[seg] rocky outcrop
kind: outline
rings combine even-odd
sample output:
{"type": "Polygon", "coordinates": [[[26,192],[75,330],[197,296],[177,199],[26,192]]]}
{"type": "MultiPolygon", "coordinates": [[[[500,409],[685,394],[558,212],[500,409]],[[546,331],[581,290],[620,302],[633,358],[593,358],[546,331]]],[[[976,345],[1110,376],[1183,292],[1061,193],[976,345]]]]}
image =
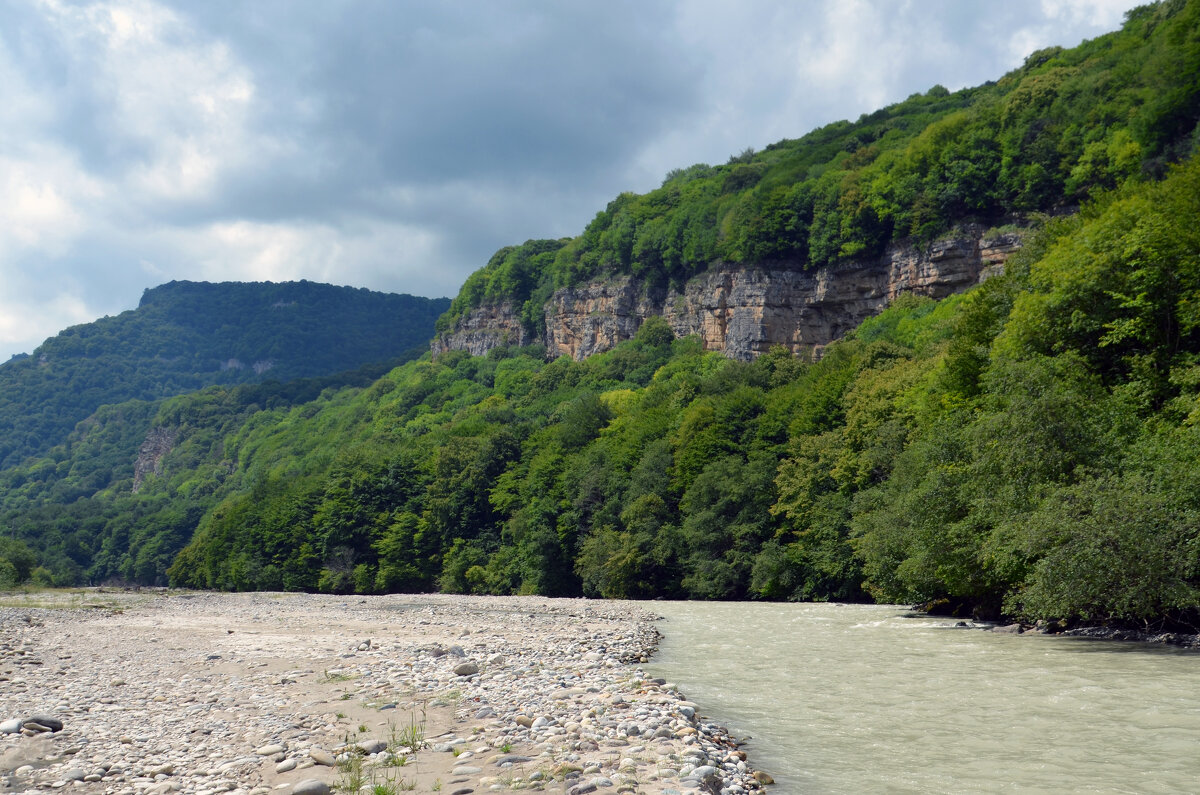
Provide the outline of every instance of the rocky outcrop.
{"type": "Polygon", "coordinates": [[[525,328],[519,316],[519,309],[509,301],[492,304],[485,304],[472,310],[459,320],[452,332],[438,335],[432,340],[431,349],[434,357],[451,350],[465,350],[476,356],[486,355],[491,349],[504,346],[525,346],[535,341],[525,328]]]}
{"type": "Polygon", "coordinates": [[[662,297],[647,297],[640,282],[627,275],[603,281],[597,281],[555,291],[545,306],[546,325],[543,337],[549,359],[565,354],[579,360],[610,349],[620,342],[633,337],[647,316],[663,314],[662,297]]]}
{"type": "Polygon", "coordinates": [[[175,432],[161,427],[155,427],[150,430],[139,449],[138,455],[134,465],[134,478],[132,490],[134,494],[138,493],[145,480],[151,475],[161,474],[161,460],[172,450],[176,437],[175,432]]]}
{"type": "MultiPolygon", "coordinates": [[[[922,247],[895,243],[878,259],[848,261],[809,272],[784,264],[752,267],[721,263],[680,288],[649,292],[631,276],[619,276],[556,291],[545,306],[545,326],[540,337],[550,358],[568,354],[577,360],[607,350],[634,335],[647,316],[662,315],[678,336],[697,335],[708,350],[721,351],[734,358],[751,359],[780,344],[797,353],[818,355],[823,347],[881,311],[904,292],[940,298],[968,288],[1000,270],[1008,256],[1021,246],[1020,232],[987,234],[982,226],[964,226],[952,236],[922,247]]],[[[434,340],[433,354],[461,348],[479,356],[498,345],[532,343],[509,304],[483,306],[463,317],[453,331],[434,340]]]]}
{"type": "MultiPolygon", "coordinates": [[[[220,362],[220,369],[222,372],[230,370],[240,370],[244,369],[248,366],[236,357],[220,362]]],[[[274,367],[274,362],[271,360],[259,360],[252,363],[250,367],[254,371],[256,375],[261,375],[274,367]]]]}

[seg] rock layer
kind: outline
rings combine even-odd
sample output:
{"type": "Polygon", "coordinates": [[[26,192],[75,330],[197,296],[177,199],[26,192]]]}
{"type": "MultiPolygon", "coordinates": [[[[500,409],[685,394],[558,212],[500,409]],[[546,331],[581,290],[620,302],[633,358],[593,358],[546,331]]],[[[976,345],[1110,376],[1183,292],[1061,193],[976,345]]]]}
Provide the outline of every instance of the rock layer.
{"type": "Polygon", "coordinates": [[[633,337],[647,316],[662,315],[678,336],[698,335],[707,350],[721,351],[736,359],[750,360],[779,344],[796,353],[815,354],[905,293],[940,298],[966,289],[1002,269],[1005,260],[1022,245],[1020,232],[989,233],[981,225],[967,225],[951,237],[920,247],[905,243],[891,245],[879,259],[849,261],[807,272],[787,263],[757,267],[721,264],[686,283],[682,289],[648,290],[632,276],[617,276],[555,291],[545,306],[545,325],[536,339],[524,330],[511,304],[487,304],[465,315],[451,332],[440,335],[433,342],[434,356],[449,350],[465,350],[480,356],[497,346],[544,342],[550,359],[564,354],[580,360],[633,337]]]}
{"type": "Polygon", "coordinates": [[[477,307],[460,319],[452,333],[437,335],[430,344],[434,357],[451,350],[465,350],[476,356],[482,356],[492,349],[503,346],[524,346],[534,342],[532,335],[527,332],[519,316],[519,308],[510,302],[501,302],[477,307]]]}

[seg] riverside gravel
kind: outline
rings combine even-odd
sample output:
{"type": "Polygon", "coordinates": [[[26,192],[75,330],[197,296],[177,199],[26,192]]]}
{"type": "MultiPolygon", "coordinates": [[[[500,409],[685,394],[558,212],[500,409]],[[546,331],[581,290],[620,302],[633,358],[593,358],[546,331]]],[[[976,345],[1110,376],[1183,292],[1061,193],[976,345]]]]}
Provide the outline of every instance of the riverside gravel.
{"type": "Polygon", "coordinates": [[[656,616],[634,603],[528,597],[410,596],[346,597],[315,595],[92,590],[0,596],[0,729],[0,792],[160,795],[174,793],[254,795],[344,792],[435,792],[455,794],[514,791],[739,795],[757,790],[770,778],[747,767],[745,755],[721,727],[705,720],[673,684],[648,678],[641,668],[657,646],[656,616]]]}

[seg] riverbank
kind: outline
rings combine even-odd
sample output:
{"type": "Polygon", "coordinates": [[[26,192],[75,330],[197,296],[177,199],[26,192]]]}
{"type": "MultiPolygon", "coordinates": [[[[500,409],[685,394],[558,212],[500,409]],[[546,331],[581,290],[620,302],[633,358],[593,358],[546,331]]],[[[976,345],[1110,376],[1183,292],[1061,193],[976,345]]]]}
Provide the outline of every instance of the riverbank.
{"type": "Polygon", "coordinates": [[[641,668],[658,643],[653,615],[633,603],[512,597],[407,596],[341,597],[312,595],[89,591],[0,596],[0,792],[169,793],[262,795],[338,791],[477,793],[515,790],[636,793],[748,792],[760,787],[737,745],[668,682],[650,680],[641,668]]]}

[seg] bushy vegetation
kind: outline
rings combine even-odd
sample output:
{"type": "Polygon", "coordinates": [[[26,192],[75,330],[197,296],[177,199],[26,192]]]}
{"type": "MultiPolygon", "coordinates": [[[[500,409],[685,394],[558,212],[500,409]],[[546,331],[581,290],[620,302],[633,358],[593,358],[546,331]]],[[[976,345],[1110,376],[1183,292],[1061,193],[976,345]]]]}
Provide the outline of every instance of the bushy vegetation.
{"type": "Polygon", "coordinates": [[[13,466],[62,442],[74,427],[103,405],[135,399],[151,401],[217,384],[233,384],[325,376],[373,363],[411,358],[425,348],[438,315],[446,310],[448,301],[303,282],[289,283],[212,283],[173,282],[144,292],[138,309],[67,329],[39,346],[30,357],[16,358],[0,366],[0,468],[13,466]]]}
{"type": "Polygon", "coordinates": [[[174,429],[177,445],[137,495],[128,494],[128,479],[86,499],[64,520],[65,491],[103,451],[106,429],[130,426],[99,417],[52,474],[49,460],[5,490],[45,509],[9,513],[4,521],[19,539],[60,539],[46,569],[62,577],[61,559],[97,538],[84,579],[110,575],[200,587],[373,593],[404,590],[606,596],[920,601],[963,614],[1125,623],[1195,621],[1200,572],[1196,541],[1200,534],[1200,232],[1200,163],[1193,161],[1158,183],[1128,188],[1092,205],[1078,217],[1050,222],[1001,277],[941,302],[907,297],[808,364],[778,349],[748,364],[703,351],[694,339],[674,340],[664,322],[650,319],[635,340],[582,362],[545,359],[541,348],[498,350],[484,358],[455,353],[402,365],[370,385],[327,389],[313,400],[274,406],[243,386],[119,409],[142,417],[140,426],[174,429]]]}
{"type": "Polygon", "coordinates": [[[271,445],[277,454],[246,456],[259,467],[248,487],[208,515],[169,573],[177,584],[225,588],[295,588],[340,591],[428,590],[631,597],[921,600],[960,613],[1107,622],[1195,621],[1200,576],[1200,318],[1200,232],[1200,163],[1193,161],[1159,184],[1127,189],[1090,206],[1082,216],[1050,223],[1002,277],[946,301],[906,298],[807,365],[778,350],[747,364],[702,351],[693,340],[670,340],[663,323],[650,320],[636,340],[583,362],[542,360],[541,350],[512,350],[477,359],[458,354],[404,366],[367,390],[343,396],[307,423],[358,420],[336,430],[337,449],[290,448],[319,434],[317,425],[266,425],[255,445],[271,445]]]}
{"type": "Polygon", "coordinates": [[[569,241],[536,241],[518,278],[500,277],[499,261],[509,259],[514,249],[502,249],[490,265],[467,282],[442,326],[444,330],[466,309],[487,300],[513,300],[536,325],[550,290],[610,274],[633,274],[650,287],[682,282],[722,261],[812,269],[847,258],[877,256],[892,239],[928,241],[966,219],[991,223],[1036,212],[1069,208],[1133,179],[1160,178],[1169,164],[1189,155],[1200,140],[1200,5],[1171,0],[1130,11],[1123,29],[1069,49],[1055,47],[1032,53],[1021,67],[992,83],[951,93],[940,85],[857,119],[829,124],[798,139],[780,141],[757,153],[748,149],[721,165],[698,164],[668,173],[661,187],[642,195],[623,193],[607,205],[579,236],[569,241]]]}
{"type": "Polygon", "coordinates": [[[77,426],[68,439],[44,456],[0,472],[0,577],[4,576],[6,557],[14,566],[13,584],[33,580],[43,585],[110,582],[166,583],[165,571],[178,551],[190,540],[198,522],[213,505],[239,485],[240,479],[227,477],[235,465],[225,454],[225,438],[252,422],[268,422],[300,404],[315,412],[323,400],[347,388],[368,386],[390,369],[386,363],[323,378],[217,387],[157,401],[134,401],[103,407],[77,426]],[[151,429],[167,429],[171,449],[163,464],[170,476],[152,477],[135,489],[135,461],[151,429]],[[31,554],[34,564],[23,563],[31,554]]]}
{"type": "MultiPolygon", "coordinates": [[[[919,602],[960,615],[1148,626],[1200,627],[1200,224],[1200,160],[1196,159],[1197,82],[1196,3],[1171,3],[1134,10],[1124,31],[1074,50],[1042,53],[1014,76],[1005,96],[1044,84],[1058,87],[1007,106],[1012,114],[1043,113],[1050,147],[1062,155],[1066,141],[1103,144],[1109,177],[1066,183],[1082,160],[1038,160],[1042,136],[1016,147],[1024,186],[1038,185],[1036,165],[1054,165],[1050,196],[1087,200],[1078,214],[1043,219],[1003,274],[941,302],[907,296],[808,363],[778,348],[750,363],[730,360],[674,335],[662,318],[647,319],[636,338],[582,362],[546,359],[542,347],[498,349],[483,358],[455,352],[403,364],[381,376],[320,385],[220,387],[156,402],[132,401],[99,411],[50,454],[4,472],[0,487],[0,577],[96,582],[108,577],[206,588],[307,590],[340,593],[421,591],[721,599],[821,599],[919,602]],[[129,451],[154,428],[172,437],[173,447],[134,495],[129,451]],[[1152,72],[1162,77],[1116,112],[1096,98],[1103,85],[1136,86],[1152,72]],[[1137,168],[1112,170],[1129,140],[1138,146],[1137,168]],[[1091,58],[1111,65],[1107,77],[1091,70],[1091,58]]],[[[469,281],[450,315],[482,299],[515,300],[535,312],[544,270],[583,249],[576,241],[534,241],[503,251],[469,281]]],[[[705,166],[671,176],[679,188],[717,178],[705,166]]],[[[942,118],[914,138],[960,129],[942,118]]],[[[957,95],[934,91],[913,103],[951,102],[957,95]]],[[[763,162],[749,153],[722,173],[763,162]]],[[[1008,149],[997,137],[1001,188],[1008,149]]]]}

